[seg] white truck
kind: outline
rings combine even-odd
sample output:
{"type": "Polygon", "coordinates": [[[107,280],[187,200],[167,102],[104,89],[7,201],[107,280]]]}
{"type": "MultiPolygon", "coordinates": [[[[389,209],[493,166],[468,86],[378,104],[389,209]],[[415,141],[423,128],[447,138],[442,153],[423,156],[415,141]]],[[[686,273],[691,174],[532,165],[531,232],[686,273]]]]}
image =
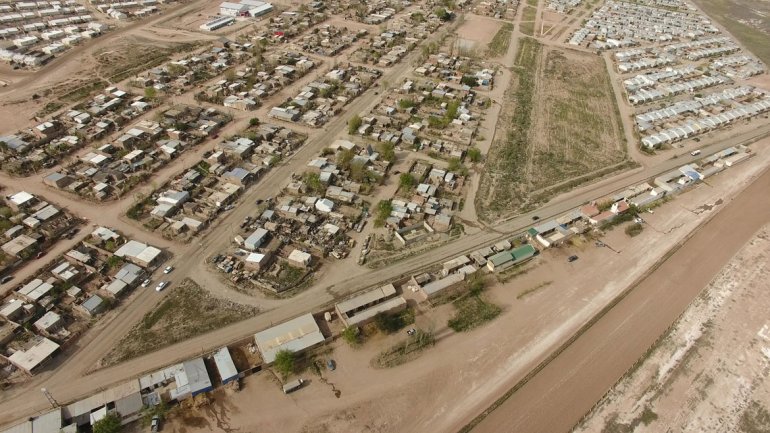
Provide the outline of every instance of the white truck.
{"type": "Polygon", "coordinates": [[[303,379],[297,379],[295,380],[287,383],[283,385],[283,390],[285,394],[288,394],[302,387],[303,382],[304,383],[303,379]]]}

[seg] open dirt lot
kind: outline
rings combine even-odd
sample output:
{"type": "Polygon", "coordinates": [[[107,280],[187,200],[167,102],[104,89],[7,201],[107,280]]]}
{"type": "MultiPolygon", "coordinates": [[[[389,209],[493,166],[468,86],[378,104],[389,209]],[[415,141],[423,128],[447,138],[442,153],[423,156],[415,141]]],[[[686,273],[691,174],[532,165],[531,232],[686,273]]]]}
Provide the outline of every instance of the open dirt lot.
{"type": "Polygon", "coordinates": [[[600,57],[575,51],[544,47],[530,39],[522,39],[516,64],[518,69],[506,98],[498,126],[508,132],[493,144],[479,194],[477,205],[486,219],[491,220],[516,210],[530,208],[552,196],[553,187],[568,181],[570,187],[595,175],[600,176],[625,160],[626,156],[621,126],[604,63],[600,57]]]}
{"type": "MultiPolygon", "coordinates": [[[[138,323],[129,332],[105,357],[101,362],[103,366],[109,366],[134,357],[227,325],[239,321],[257,314],[259,308],[238,304],[227,300],[216,298],[189,279],[184,281],[178,286],[171,289],[171,293],[138,323]]],[[[153,291],[154,286],[138,290],[153,291]]]]}
{"type": "MultiPolygon", "coordinates": [[[[470,332],[456,333],[447,327],[447,321],[456,312],[452,303],[418,312],[415,327],[433,330],[437,344],[417,359],[395,368],[375,369],[369,363],[383,349],[402,339],[404,335],[376,336],[356,350],[341,341],[332,343],[333,351],[321,358],[333,357],[339,366],[335,372],[323,371],[320,377],[308,371],[299,375],[310,383],[301,390],[285,397],[271,374],[264,372],[246,379],[244,389],[221,404],[225,411],[215,415],[202,415],[193,422],[182,421],[189,415],[181,414],[166,425],[166,431],[182,433],[231,431],[290,432],[455,432],[493,402],[614,297],[639,278],[668,250],[723,206],[716,204],[736,195],[770,160],[767,150],[737,170],[729,171],[712,180],[712,186],[703,186],[678,198],[647,216],[648,226],[640,236],[628,238],[620,226],[603,238],[618,254],[607,248],[595,248],[591,242],[545,251],[518,277],[487,290],[486,296],[503,310],[498,319],[470,332]],[[568,263],[567,256],[579,254],[579,261],[568,263]],[[580,269],[592,269],[596,272],[576,272],[580,269]]],[[[532,418],[553,418],[553,411],[530,408],[532,418]]],[[[703,270],[711,266],[722,267],[716,255],[713,263],[703,263],[703,270]]],[[[484,431],[513,431],[499,426],[484,431]]],[[[546,429],[521,429],[516,431],[561,431],[546,429]]],[[[511,410],[503,413],[519,416],[526,414],[511,410]]],[[[589,407],[595,402],[577,398],[589,407]]],[[[527,398],[537,401],[531,393],[527,398]]]]}
{"type": "Polygon", "coordinates": [[[457,44],[465,50],[483,49],[490,43],[497,32],[502,25],[502,22],[490,18],[468,14],[461,26],[456,30],[457,44]]]}
{"type": "Polygon", "coordinates": [[[770,226],[765,226],[727,265],[677,322],[671,331],[659,344],[638,369],[618,383],[577,431],[582,432],[616,432],[629,431],[637,424],[636,432],[678,431],[717,432],[733,431],[754,432],[770,430],[770,416],[760,421],[758,414],[767,414],[770,407],[770,385],[768,379],[770,360],[770,299],[767,295],[767,282],[770,275],[770,226]]]}

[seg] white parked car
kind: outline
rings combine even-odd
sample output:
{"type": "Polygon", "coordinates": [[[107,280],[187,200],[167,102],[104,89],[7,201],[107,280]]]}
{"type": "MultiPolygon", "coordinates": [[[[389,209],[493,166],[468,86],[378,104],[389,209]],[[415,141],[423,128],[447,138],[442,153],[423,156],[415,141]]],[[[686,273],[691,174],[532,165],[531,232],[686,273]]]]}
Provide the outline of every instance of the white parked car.
{"type": "Polygon", "coordinates": [[[169,285],[169,282],[167,281],[162,281],[160,282],[159,282],[155,289],[158,292],[162,291],[165,288],[169,285]]]}
{"type": "Polygon", "coordinates": [[[148,278],[143,281],[141,285],[144,288],[149,287],[150,283],[151,285],[151,280],[148,278]]]}
{"type": "Polygon", "coordinates": [[[166,274],[168,274],[172,272],[174,269],[174,267],[172,266],[168,266],[164,269],[163,273],[166,274]]]}

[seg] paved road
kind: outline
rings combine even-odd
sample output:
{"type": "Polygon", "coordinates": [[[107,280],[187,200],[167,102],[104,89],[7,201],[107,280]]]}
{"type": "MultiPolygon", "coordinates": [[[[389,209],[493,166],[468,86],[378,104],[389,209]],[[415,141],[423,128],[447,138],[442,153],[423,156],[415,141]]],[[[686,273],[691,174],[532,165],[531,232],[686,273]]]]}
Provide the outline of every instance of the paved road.
{"type": "Polygon", "coordinates": [[[625,372],[667,329],[720,270],[762,226],[770,222],[770,200],[766,199],[770,183],[770,170],[766,170],[762,176],[731,201],[687,241],[683,246],[563,352],[475,427],[473,433],[533,432],[565,432],[570,430],[579,420],[625,372]]]}

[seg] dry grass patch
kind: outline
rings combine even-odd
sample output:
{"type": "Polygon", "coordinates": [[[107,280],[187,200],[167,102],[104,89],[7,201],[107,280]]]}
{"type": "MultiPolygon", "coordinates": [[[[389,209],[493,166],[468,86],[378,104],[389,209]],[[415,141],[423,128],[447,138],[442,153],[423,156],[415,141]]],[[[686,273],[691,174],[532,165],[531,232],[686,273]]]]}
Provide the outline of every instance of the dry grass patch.
{"type": "MultiPolygon", "coordinates": [[[[254,316],[258,313],[258,308],[240,304],[214,297],[192,280],[187,279],[178,286],[171,289],[169,294],[154,310],[147,313],[129,332],[102,360],[102,366],[114,365],[132,358],[155,351],[167,346],[254,316]]],[[[148,293],[147,296],[152,296],[156,293],[148,293]]]]}
{"type": "Polygon", "coordinates": [[[480,216],[487,220],[494,220],[514,212],[530,209],[548,200],[555,194],[628,166],[622,128],[615,104],[615,100],[603,60],[597,56],[569,50],[546,48],[532,38],[522,38],[519,50],[513,82],[508,92],[499,121],[499,127],[505,131],[493,144],[477,199],[480,216]]]}

